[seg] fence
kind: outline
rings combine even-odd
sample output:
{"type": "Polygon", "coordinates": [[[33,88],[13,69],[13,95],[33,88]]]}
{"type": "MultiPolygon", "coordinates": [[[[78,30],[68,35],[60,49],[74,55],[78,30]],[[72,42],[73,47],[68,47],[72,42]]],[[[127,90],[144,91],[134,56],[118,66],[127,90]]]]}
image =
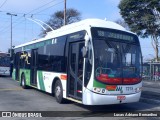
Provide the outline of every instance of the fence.
{"type": "Polygon", "coordinates": [[[150,61],[152,62],[147,62],[143,64],[143,73],[142,78],[145,80],[160,81],[160,62],[156,62],[150,61]]]}

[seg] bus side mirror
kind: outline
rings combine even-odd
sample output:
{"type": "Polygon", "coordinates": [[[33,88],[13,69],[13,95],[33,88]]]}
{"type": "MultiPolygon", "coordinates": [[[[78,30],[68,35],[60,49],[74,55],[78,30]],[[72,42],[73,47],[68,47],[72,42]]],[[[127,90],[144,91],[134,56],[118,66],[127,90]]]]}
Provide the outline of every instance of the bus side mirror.
{"type": "Polygon", "coordinates": [[[86,58],[87,58],[88,54],[88,51],[86,46],[84,46],[82,50],[83,57],[86,58]]]}

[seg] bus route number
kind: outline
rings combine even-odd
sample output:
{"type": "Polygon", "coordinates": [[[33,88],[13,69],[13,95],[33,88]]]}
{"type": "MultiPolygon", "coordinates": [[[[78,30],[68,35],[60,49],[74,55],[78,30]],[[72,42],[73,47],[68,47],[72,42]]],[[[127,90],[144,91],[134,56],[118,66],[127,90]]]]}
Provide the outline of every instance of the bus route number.
{"type": "Polygon", "coordinates": [[[126,91],[133,91],[133,87],[126,87],[126,91]]]}
{"type": "Polygon", "coordinates": [[[105,35],[104,31],[100,31],[99,29],[98,34],[98,36],[100,36],[104,37],[105,35]]]}

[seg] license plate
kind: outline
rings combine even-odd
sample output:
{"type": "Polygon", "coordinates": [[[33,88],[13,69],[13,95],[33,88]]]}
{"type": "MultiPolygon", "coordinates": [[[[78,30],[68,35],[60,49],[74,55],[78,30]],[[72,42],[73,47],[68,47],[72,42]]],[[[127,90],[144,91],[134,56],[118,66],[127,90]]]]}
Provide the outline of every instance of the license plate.
{"type": "Polygon", "coordinates": [[[117,96],[117,100],[125,100],[127,98],[124,96],[117,96]]]}

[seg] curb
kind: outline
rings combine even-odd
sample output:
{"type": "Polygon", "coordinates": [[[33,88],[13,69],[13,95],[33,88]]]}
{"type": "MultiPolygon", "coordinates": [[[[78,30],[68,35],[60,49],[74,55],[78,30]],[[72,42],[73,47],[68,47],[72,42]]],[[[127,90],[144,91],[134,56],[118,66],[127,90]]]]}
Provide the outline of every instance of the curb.
{"type": "Polygon", "coordinates": [[[155,105],[160,104],[160,100],[150,99],[141,97],[139,102],[149,103],[150,104],[154,104],[155,105]]]}

